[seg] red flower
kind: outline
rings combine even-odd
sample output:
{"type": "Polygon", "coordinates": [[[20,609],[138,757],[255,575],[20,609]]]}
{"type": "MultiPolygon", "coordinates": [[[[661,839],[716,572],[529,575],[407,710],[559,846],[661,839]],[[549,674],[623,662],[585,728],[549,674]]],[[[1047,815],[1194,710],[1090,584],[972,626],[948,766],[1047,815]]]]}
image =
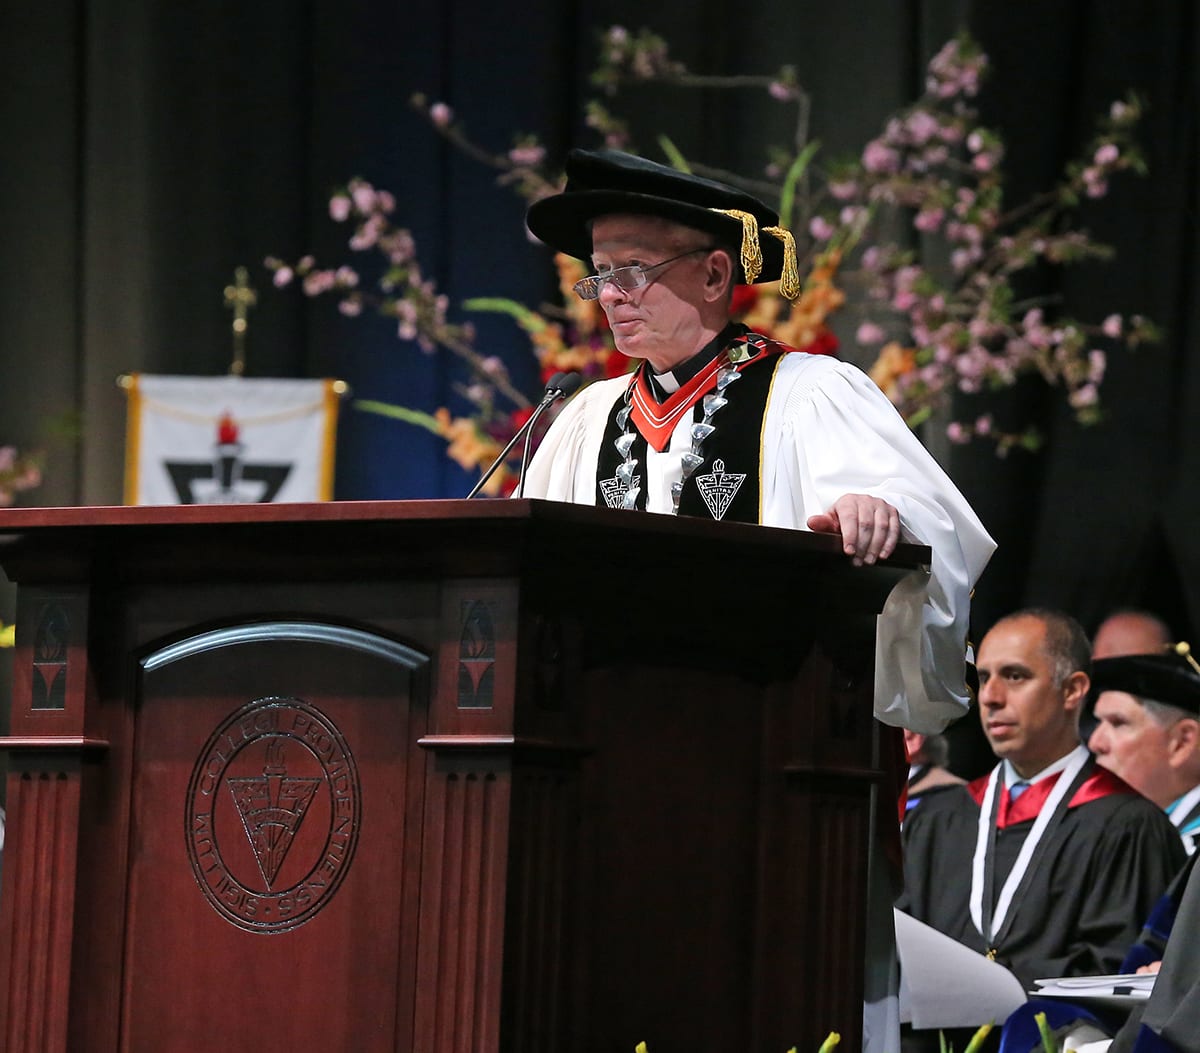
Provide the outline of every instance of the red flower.
{"type": "Polygon", "coordinates": [[[731,304],[731,313],[734,318],[740,318],[754,308],[758,301],[760,291],[754,286],[741,284],[734,287],[731,304]]]}
{"type": "Polygon", "coordinates": [[[608,379],[629,374],[637,363],[614,348],[603,361],[604,377],[608,379]]]}
{"type": "Polygon", "coordinates": [[[822,327],[813,340],[799,350],[811,354],[835,356],[840,343],[832,331],[822,327]]]}

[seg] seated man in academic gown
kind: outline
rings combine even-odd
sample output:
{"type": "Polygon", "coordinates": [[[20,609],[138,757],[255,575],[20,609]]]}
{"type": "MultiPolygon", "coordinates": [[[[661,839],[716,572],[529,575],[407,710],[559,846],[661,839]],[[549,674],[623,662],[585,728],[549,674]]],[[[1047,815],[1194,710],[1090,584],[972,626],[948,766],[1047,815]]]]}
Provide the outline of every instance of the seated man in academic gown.
{"type": "MultiPolygon", "coordinates": [[[[1145,921],[1141,935],[1128,951],[1118,971],[1129,974],[1145,967],[1156,971],[1179,921],[1195,861],[1195,836],[1200,824],[1200,669],[1186,643],[1168,644],[1157,653],[1100,659],[1093,663],[1092,688],[1096,726],[1088,742],[1098,761],[1163,809],[1179,831],[1190,858],[1145,921]]],[[[1086,1005],[1034,1000],[1022,1007],[1004,1026],[1012,1050],[1022,1053],[1040,1047],[1032,1014],[1045,1011],[1059,1035],[1075,1035],[1085,1024],[1113,1033],[1112,1015],[1101,1012],[1102,1020],[1086,1005]]],[[[1188,958],[1176,947],[1173,974],[1163,984],[1164,991],[1176,987],[1179,994],[1200,982],[1200,972],[1181,985],[1178,977],[1188,958]]],[[[1196,920],[1184,917],[1181,943],[1192,944],[1196,920]]],[[[1155,1036],[1148,1035],[1142,1048],[1154,1049],[1155,1036]]],[[[1164,1025],[1176,1011],[1161,1014],[1164,1025]]],[[[1194,916],[1200,908],[1193,902],[1188,911],[1194,916]]],[[[1137,1024],[1130,1025],[1130,1034],[1137,1032],[1137,1024]]]]}
{"type": "Polygon", "coordinates": [[[1060,612],[1030,608],[1000,620],[983,639],[976,654],[982,727],[1000,762],[990,774],[960,790],[941,793],[916,810],[904,827],[906,892],[901,904],[910,914],[1010,968],[1028,989],[1036,978],[1115,973],[1153,905],[1186,859],[1181,840],[1163,811],[1097,764],[1077,737],[1080,712],[1088,693],[1090,656],[1087,637],[1076,621],[1060,612]]]}
{"type": "Polygon", "coordinates": [[[1182,837],[1189,856],[1195,849],[1196,834],[1200,832],[1200,669],[1185,642],[1155,654],[1133,655],[1095,661],[1092,674],[1095,726],[1087,743],[1100,765],[1117,774],[1139,792],[1163,808],[1182,837]]]}
{"type": "Polygon", "coordinates": [[[945,735],[927,735],[905,729],[904,734],[905,751],[909,762],[909,769],[905,799],[905,818],[928,798],[953,787],[963,785],[966,781],[946,768],[948,757],[948,743],[945,735]]]}

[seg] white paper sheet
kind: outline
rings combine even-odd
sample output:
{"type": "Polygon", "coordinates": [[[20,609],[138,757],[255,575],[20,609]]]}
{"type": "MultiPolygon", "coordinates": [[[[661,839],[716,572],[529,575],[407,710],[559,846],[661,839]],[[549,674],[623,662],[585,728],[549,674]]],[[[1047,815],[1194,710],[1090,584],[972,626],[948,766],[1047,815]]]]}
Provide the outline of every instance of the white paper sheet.
{"type": "Polygon", "coordinates": [[[918,1029],[977,1027],[990,1023],[1001,1025],[1008,1015],[1027,1000],[1024,990],[1012,972],[932,928],[898,911],[894,911],[897,945],[900,963],[900,1019],[918,1029]]]}
{"type": "Polygon", "coordinates": [[[1098,1005],[1128,1009],[1131,1003],[1148,1000],[1153,990],[1156,974],[1114,974],[1101,976],[1051,978],[1035,980],[1032,994],[1036,997],[1061,998],[1087,1005],[1098,1005]]]}

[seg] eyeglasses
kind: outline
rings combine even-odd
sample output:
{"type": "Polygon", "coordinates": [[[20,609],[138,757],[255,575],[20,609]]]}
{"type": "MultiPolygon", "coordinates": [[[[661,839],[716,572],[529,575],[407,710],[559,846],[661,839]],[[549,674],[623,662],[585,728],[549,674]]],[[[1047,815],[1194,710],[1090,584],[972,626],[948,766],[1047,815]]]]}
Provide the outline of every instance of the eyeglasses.
{"type": "Polygon", "coordinates": [[[606,282],[612,282],[624,292],[629,292],[647,285],[653,273],[680,259],[697,253],[714,251],[715,246],[710,246],[692,249],[657,264],[648,266],[634,265],[617,268],[602,274],[588,276],[575,283],[573,288],[579,297],[586,301],[597,300],[606,282]]]}

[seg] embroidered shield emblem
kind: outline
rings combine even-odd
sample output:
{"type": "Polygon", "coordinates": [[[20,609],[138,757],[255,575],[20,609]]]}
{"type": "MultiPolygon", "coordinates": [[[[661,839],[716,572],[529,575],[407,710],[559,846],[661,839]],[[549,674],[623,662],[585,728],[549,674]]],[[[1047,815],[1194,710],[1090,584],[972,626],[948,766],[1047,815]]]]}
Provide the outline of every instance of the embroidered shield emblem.
{"type": "Polygon", "coordinates": [[[625,496],[630,490],[639,491],[641,484],[641,475],[633,477],[631,486],[619,477],[614,477],[599,481],[599,486],[607,507],[617,509],[625,507],[625,496]]]}
{"type": "Polygon", "coordinates": [[[726,473],[723,460],[718,459],[713,462],[713,469],[711,473],[694,477],[701,497],[714,519],[721,520],[728,509],[746,477],[745,473],[726,473]]]}

